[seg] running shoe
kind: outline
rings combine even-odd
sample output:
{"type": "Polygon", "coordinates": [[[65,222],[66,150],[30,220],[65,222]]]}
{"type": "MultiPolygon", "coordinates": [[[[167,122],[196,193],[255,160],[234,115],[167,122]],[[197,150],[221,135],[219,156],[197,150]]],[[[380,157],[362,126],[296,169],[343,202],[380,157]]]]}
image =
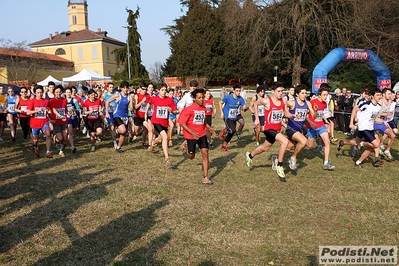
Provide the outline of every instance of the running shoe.
{"type": "Polygon", "coordinates": [[[384,153],[384,154],[389,160],[393,161],[394,159],[394,158],[391,154],[389,150],[385,150],[384,153]]]}
{"type": "Polygon", "coordinates": [[[379,167],[384,165],[384,162],[379,159],[380,158],[378,158],[374,160],[373,165],[375,167],[379,167]]]}
{"type": "Polygon", "coordinates": [[[49,158],[53,158],[53,156],[49,150],[46,154],[46,157],[49,158]]]}
{"type": "Polygon", "coordinates": [[[292,157],[290,157],[289,160],[289,166],[291,170],[297,170],[297,166],[296,165],[297,161],[298,160],[292,157]]]}
{"type": "Polygon", "coordinates": [[[221,150],[225,152],[228,152],[228,150],[226,146],[221,146],[221,150]]]}
{"type": "Polygon", "coordinates": [[[87,132],[87,128],[85,126],[82,131],[83,134],[86,134],[87,132]]]}
{"type": "Polygon", "coordinates": [[[249,155],[250,155],[250,152],[246,152],[246,163],[247,167],[250,167],[251,163],[252,165],[252,160],[249,155]]]}
{"type": "Polygon", "coordinates": [[[280,179],[280,181],[285,182],[286,182],[285,177],[284,169],[283,166],[277,166],[276,168],[277,174],[280,179]]]}
{"type": "Polygon", "coordinates": [[[168,166],[172,165],[172,163],[169,158],[166,158],[165,160],[165,164],[168,166]]]}
{"type": "Polygon", "coordinates": [[[202,184],[208,184],[209,185],[213,184],[213,181],[210,179],[206,177],[205,176],[202,180],[202,184]]]}
{"type": "Polygon", "coordinates": [[[355,166],[358,166],[359,168],[363,168],[363,165],[360,163],[355,162],[355,166]]]}
{"type": "Polygon", "coordinates": [[[379,151],[379,155],[382,157],[386,156],[385,155],[384,151],[381,149],[379,151]]]}
{"type": "Polygon", "coordinates": [[[183,152],[186,150],[187,141],[186,140],[180,145],[179,150],[183,152]]]}
{"type": "Polygon", "coordinates": [[[141,148],[143,149],[147,149],[148,147],[146,143],[144,142],[142,142],[141,148]]]}
{"type": "Polygon", "coordinates": [[[353,146],[352,150],[351,151],[351,155],[354,159],[356,157],[358,149],[357,146],[353,146]]]}
{"type": "Polygon", "coordinates": [[[149,145],[147,149],[147,150],[151,152],[155,152],[155,150],[154,146],[150,145],[149,145]]]}
{"type": "Polygon", "coordinates": [[[56,143],[56,135],[53,135],[52,139],[54,144],[56,143]]]}
{"type": "Polygon", "coordinates": [[[276,156],[272,156],[271,158],[272,164],[272,170],[276,171],[277,169],[277,165],[278,161],[277,163],[277,157],[276,156]]]}
{"type": "Polygon", "coordinates": [[[15,142],[16,141],[15,137],[12,137],[12,142],[15,142]]]}
{"type": "Polygon", "coordinates": [[[116,141],[114,141],[113,144],[114,144],[114,148],[117,149],[118,147],[118,145],[116,141]]]}
{"type": "Polygon", "coordinates": [[[101,142],[101,138],[99,137],[97,137],[96,140],[97,143],[100,143],[101,142]]]}
{"type": "Polygon", "coordinates": [[[173,146],[173,144],[172,140],[169,140],[168,142],[168,146],[171,147],[173,146]]]}
{"type": "Polygon", "coordinates": [[[323,165],[323,170],[334,170],[335,168],[336,167],[330,164],[332,163],[328,162],[327,163],[323,165]]]}
{"type": "Polygon", "coordinates": [[[340,140],[338,146],[337,145],[337,149],[339,152],[342,147],[343,145],[344,147],[344,141],[342,140],[340,140]]]}
{"type": "Polygon", "coordinates": [[[214,145],[212,141],[209,143],[209,146],[212,148],[214,148],[214,145]]]}
{"type": "Polygon", "coordinates": [[[124,151],[120,148],[118,148],[115,150],[119,153],[123,153],[124,151]]]}
{"type": "Polygon", "coordinates": [[[36,157],[40,157],[40,154],[39,149],[36,145],[34,148],[34,152],[36,156],[36,157]]]}
{"type": "Polygon", "coordinates": [[[77,151],[76,147],[74,146],[72,146],[71,149],[72,153],[76,153],[77,151]]]}
{"type": "Polygon", "coordinates": [[[65,157],[65,155],[63,151],[60,151],[59,153],[60,157],[65,157]]]}
{"type": "Polygon", "coordinates": [[[257,148],[259,146],[259,142],[256,142],[255,145],[257,148]]]}
{"type": "Polygon", "coordinates": [[[385,150],[387,148],[382,144],[381,143],[380,148],[381,150],[385,150]]]}
{"type": "Polygon", "coordinates": [[[335,142],[339,140],[338,139],[334,137],[331,137],[330,141],[331,139],[331,142],[335,142]]]}
{"type": "Polygon", "coordinates": [[[129,137],[128,143],[130,144],[133,143],[133,138],[129,137]]]}
{"type": "Polygon", "coordinates": [[[91,152],[95,151],[96,147],[93,145],[92,145],[90,150],[91,152]]]}
{"type": "Polygon", "coordinates": [[[225,132],[226,134],[226,130],[227,129],[223,128],[219,135],[219,138],[222,142],[224,140],[225,132]]]}

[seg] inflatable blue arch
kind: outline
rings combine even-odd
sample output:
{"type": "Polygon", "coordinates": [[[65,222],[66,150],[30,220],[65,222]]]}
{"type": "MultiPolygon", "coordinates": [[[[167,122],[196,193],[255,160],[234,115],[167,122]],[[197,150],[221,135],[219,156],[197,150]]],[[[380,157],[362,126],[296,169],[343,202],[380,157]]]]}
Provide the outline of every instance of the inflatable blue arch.
{"type": "Polygon", "coordinates": [[[342,61],[367,62],[367,66],[374,72],[377,77],[377,87],[381,89],[391,87],[391,75],[387,67],[382,61],[373,51],[365,49],[357,49],[339,48],[335,48],[326,55],[319,63],[315,68],[313,72],[312,81],[312,92],[317,94],[318,89],[322,83],[327,83],[327,75],[336,65],[342,61]]]}

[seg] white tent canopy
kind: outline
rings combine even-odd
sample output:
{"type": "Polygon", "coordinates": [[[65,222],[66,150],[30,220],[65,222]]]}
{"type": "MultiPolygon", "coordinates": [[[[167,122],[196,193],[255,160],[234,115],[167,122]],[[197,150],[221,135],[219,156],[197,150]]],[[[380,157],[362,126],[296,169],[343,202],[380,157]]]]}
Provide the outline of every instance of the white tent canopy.
{"type": "Polygon", "coordinates": [[[64,78],[63,79],[64,82],[69,82],[88,81],[107,80],[111,80],[111,77],[102,76],[90,69],[82,69],[80,72],[72,76],[64,78]]]}
{"type": "Polygon", "coordinates": [[[63,82],[58,80],[50,75],[47,78],[42,81],[41,81],[36,84],[43,86],[47,86],[48,84],[48,82],[52,81],[57,85],[65,83],[63,82]]]}
{"type": "Polygon", "coordinates": [[[399,91],[399,82],[397,82],[393,88],[394,93],[395,92],[399,91]]]}

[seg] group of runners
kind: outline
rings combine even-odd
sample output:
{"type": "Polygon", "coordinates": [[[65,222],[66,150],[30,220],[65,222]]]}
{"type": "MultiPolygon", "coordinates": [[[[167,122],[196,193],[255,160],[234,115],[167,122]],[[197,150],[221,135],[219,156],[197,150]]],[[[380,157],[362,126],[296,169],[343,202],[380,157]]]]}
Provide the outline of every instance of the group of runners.
{"type": "MultiPolygon", "coordinates": [[[[92,151],[96,151],[96,144],[103,136],[105,127],[109,128],[114,147],[117,152],[123,153],[122,147],[127,137],[132,141],[141,135],[142,139],[142,148],[153,152],[157,144],[161,145],[166,165],[171,165],[168,148],[173,145],[172,134],[176,130],[178,139],[182,133],[184,140],[179,150],[185,150],[189,159],[195,159],[197,145],[202,157],[203,184],[213,184],[208,174],[209,162],[209,148],[214,146],[212,138],[217,135],[212,126],[212,120],[216,114],[215,102],[209,90],[198,88],[197,80],[191,80],[187,93],[179,95],[177,90],[168,88],[167,84],[161,83],[155,90],[152,85],[142,84],[131,92],[128,81],[122,81],[117,92],[113,83],[108,83],[104,92],[92,89],[83,94],[86,88],[64,87],[50,82],[46,93],[42,86],[37,85],[30,90],[25,87],[21,88],[19,97],[10,86],[5,96],[4,87],[0,85],[0,137],[2,136],[6,119],[9,123],[11,137],[14,142],[19,118],[24,140],[30,136],[35,156],[40,157],[39,146],[40,132],[46,139],[46,158],[52,158],[51,143],[54,142],[59,155],[63,157],[67,141],[73,154],[77,151],[74,141],[81,124],[87,129],[92,151]]],[[[245,124],[241,112],[251,111],[254,125],[255,149],[245,154],[247,167],[252,165],[254,157],[269,150],[276,141],[279,145],[278,156],[271,156],[272,166],[281,181],[286,181],[283,163],[285,154],[293,149],[293,154],[287,159],[290,170],[297,170],[297,156],[306,145],[310,149],[317,140],[324,143],[324,155],[323,170],[331,170],[335,168],[329,160],[331,146],[330,141],[335,141],[333,121],[328,105],[331,87],[326,83],[321,84],[317,94],[311,99],[307,99],[307,86],[298,85],[283,96],[284,84],[275,81],[271,87],[271,95],[267,96],[263,86],[259,86],[248,107],[243,97],[240,96],[242,89],[240,85],[234,85],[231,91],[219,101],[220,116],[226,124],[218,136],[222,142],[221,151],[228,152],[227,147],[235,134],[241,142],[241,132],[245,124]],[[265,134],[265,142],[260,144],[260,132],[265,134]],[[285,135],[280,131],[285,127],[285,135]]],[[[381,90],[376,89],[370,92],[364,91],[352,112],[350,127],[356,129],[355,138],[349,141],[339,140],[338,151],[345,145],[352,145],[355,150],[366,147],[355,164],[362,167],[362,162],[374,151],[373,166],[382,166],[383,162],[378,157],[383,156],[390,160],[394,159],[390,152],[394,140],[398,131],[393,119],[395,96],[390,89],[381,90]],[[380,141],[377,131],[381,131],[384,135],[380,141]],[[382,145],[386,139],[388,145],[382,145]]]]}

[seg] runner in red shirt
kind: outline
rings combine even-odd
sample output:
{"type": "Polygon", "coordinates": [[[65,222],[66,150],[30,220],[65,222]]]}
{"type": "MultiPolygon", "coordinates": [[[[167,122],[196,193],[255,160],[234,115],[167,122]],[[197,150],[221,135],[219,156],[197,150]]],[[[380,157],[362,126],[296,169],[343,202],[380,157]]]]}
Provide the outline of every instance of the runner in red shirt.
{"type": "Polygon", "coordinates": [[[87,99],[83,102],[83,106],[84,110],[83,112],[87,117],[87,127],[89,131],[90,137],[91,147],[91,151],[95,151],[96,148],[95,145],[97,139],[102,133],[102,126],[101,122],[100,115],[102,115],[103,107],[102,103],[100,99],[96,98],[97,94],[93,89],[90,89],[87,94],[88,95],[88,99],[87,99]]]}
{"type": "Polygon", "coordinates": [[[69,116],[67,106],[67,100],[62,97],[63,88],[62,85],[57,85],[54,90],[55,97],[49,101],[49,106],[51,109],[50,117],[50,121],[53,125],[53,132],[55,135],[55,139],[56,147],[59,151],[59,155],[63,157],[65,156],[63,150],[67,142],[68,122],[67,116],[69,116]]]}
{"type": "Polygon", "coordinates": [[[147,86],[144,82],[137,90],[137,94],[134,95],[135,103],[134,110],[135,108],[134,123],[134,132],[137,137],[140,133],[141,128],[142,130],[142,148],[145,149],[147,148],[147,141],[146,141],[148,134],[149,130],[147,127],[148,123],[146,123],[145,119],[144,119],[147,106],[149,100],[151,96],[147,92],[147,86]]]}
{"type": "Polygon", "coordinates": [[[153,105],[153,114],[151,120],[154,128],[159,134],[157,138],[152,142],[152,132],[149,132],[149,146],[152,151],[155,143],[162,142],[162,146],[165,158],[166,165],[171,165],[171,163],[168,154],[168,138],[167,134],[169,122],[169,113],[177,114],[176,106],[172,98],[166,96],[167,84],[161,83],[159,86],[159,95],[155,97],[151,97],[148,102],[145,114],[145,120],[147,120],[148,112],[151,105],[153,105]]]}
{"type": "Polygon", "coordinates": [[[279,152],[277,158],[273,156],[272,159],[272,169],[276,171],[280,179],[280,181],[285,182],[285,175],[283,167],[283,158],[289,142],[289,141],[284,134],[280,133],[284,116],[291,119],[297,115],[289,113],[282,99],[282,95],[284,88],[283,84],[275,81],[272,85],[272,96],[267,98],[260,98],[254,103],[255,120],[254,122],[255,126],[259,125],[258,105],[264,105],[264,110],[265,124],[263,129],[266,139],[262,145],[257,147],[254,151],[246,153],[246,163],[248,168],[252,162],[253,157],[264,152],[269,150],[276,141],[280,144],[279,152]]]}
{"type": "Polygon", "coordinates": [[[27,114],[31,116],[30,122],[30,126],[32,129],[33,140],[35,155],[40,158],[40,155],[38,145],[39,136],[41,131],[45,135],[46,139],[46,150],[47,148],[46,157],[49,158],[53,158],[53,157],[50,151],[51,145],[51,140],[48,113],[50,109],[48,105],[48,100],[43,98],[43,93],[44,91],[42,85],[36,85],[34,90],[35,96],[28,104],[27,114]]]}
{"type": "Polygon", "coordinates": [[[26,140],[29,134],[31,138],[33,144],[33,138],[31,134],[30,134],[31,130],[30,125],[30,115],[27,114],[28,106],[30,99],[28,96],[27,91],[28,91],[26,87],[21,87],[20,92],[20,96],[16,101],[16,106],[15,111],[18,113],[20,122],[21,128],[23,132],[23,138],[26,140]]]}
{"type": "Polygon", "coordinates": [[[307,128],[307,145],[310,149],[313,146],[315,138],[318,136],[322,139],[325,145],[324,154],[324,159],[323,170],[332,170],[336,167],[329,162],[330,145],[330,141],[328,132],[325,124],[329,124],[329,122],[324,116],[324,110],[327,106],[326,100],[329,93],[331,87],[326,83],[322,83],[318,91],[318,98],[311,100],[310,103],[313,108],[315,113],[315,118],[310,114],[308,114],[306,126],[307,128]]]}
{"type": "Polygon", "coordinates": [[[208,150],[209,150],[207,138],[206,134],[208,129],[215,137],[216,134],[209,124],[206,123],[206,113],[207,109],[204,105],[204,90],[202,89],[196,88],[191,94],[194,101],[192,105],[183,109],[179,117],[178,121],[183,129],[183,134],[187,144],[186,153],[190,160],[195,158],[196,143],[200,149],[202,157],[202,165],[204,176],[202,180],[202,184],[212,184],[212,180],[208,177],[209,159],[209,155],[208,150]]]}

